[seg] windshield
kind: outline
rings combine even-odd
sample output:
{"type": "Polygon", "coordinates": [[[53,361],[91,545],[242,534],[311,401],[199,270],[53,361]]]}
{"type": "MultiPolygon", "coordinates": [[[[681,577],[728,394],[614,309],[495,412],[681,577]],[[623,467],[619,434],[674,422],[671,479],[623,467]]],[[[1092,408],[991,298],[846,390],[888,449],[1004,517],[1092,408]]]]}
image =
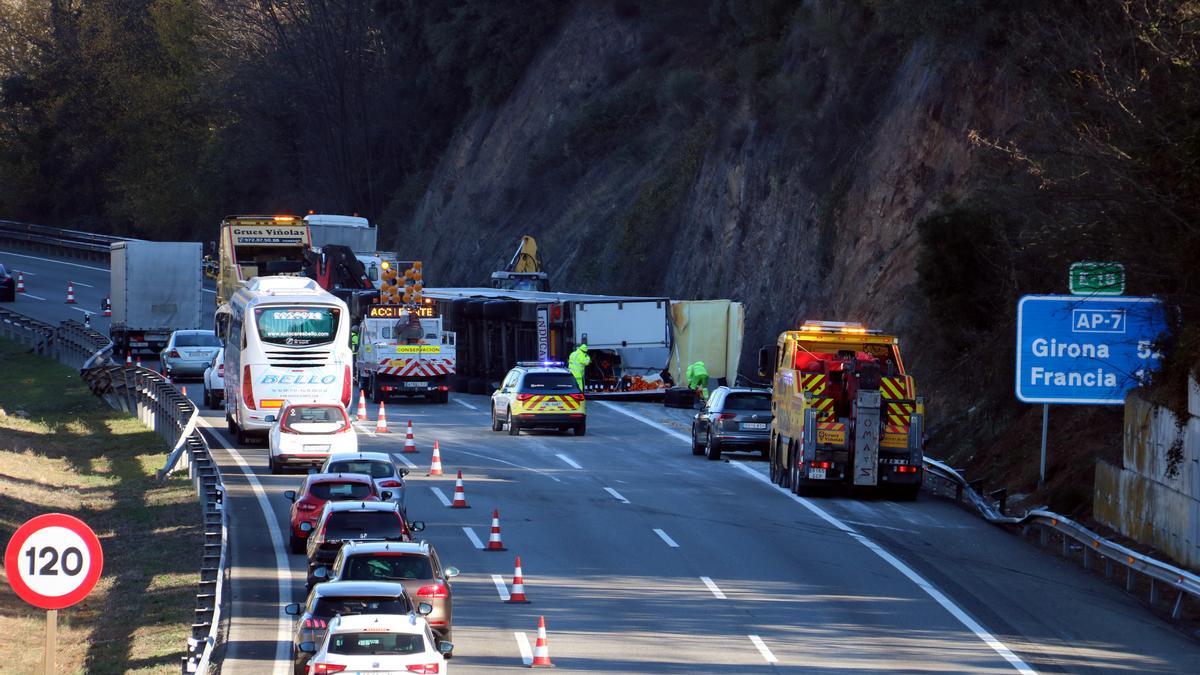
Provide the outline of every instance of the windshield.
{"type": "Polygon", "coordinates": [[[339,406],[327,405],[298,405],[289,407],[283,419],[283,425],[290,431],[301,433],[311,433],[318,434],[335,432],[348,425],[343,412],[339,406]]]}
{"type": "Polygon", "coordinates": [[[385,553],[353,556],[346,563],[342,580],[372,581],[390,581],[428,579],[433,578],[433,570],[429,559],[425,555],[385,553]]]}
{"type": "Polygon", "coordinates": [[[177,333],[175,337],[175,347],[220,347],[221,343],[213,332],[207,332],[184,333],[177,333]]]}
{"type": "Polygon", "coordinates": [[[317,483],[309,487],[309,494],[317,499],[337,501],[342,500],[355,500],[364,499],[373,495],[373,484],[361,482],[338,482],[331,481],[317,483]]]}
{"type": "Polygon", "coordinates": [[[529,373],[525,377],[520,391],[529,393],[540,392],[579,392],[578,386],[573,376],[568,373],[529,373]]]}
{"type": "Polygon", "coordinates": [[[734,393],[727,396],[723,405],[723,409],[730,410],[761,411],[769,411],[771,408],[771,400],[769,394],[760,394],[734,393]]]}
{"type": "Polygon", "coordinates": [[[260,339],[265,343],[295,346],[309,346],[329,343],[335,339],[340,318],[340,308],[332,307],[267,307],[255,309],[255,313],[260,339]]]}
{"type": "Polygon", "coordinates": [[[330,514],[325,531],[325,540],[370,539],[401,539],[404,535],[401,520],[397,513],[390,511],[344,511],[330,514]]]}
{"type": "Polygon", "coordinates": [[[411,608],[406,595],[385,597],[366,596],[354,597],[322,597],[318,599],[313,611],[313,617],[330,618],[337,614],[404,614],[410,612],[411,608]]]}
{"type": "Polygon", "coordinates": [[[394,468],[390,463],[370,460],[342,460],[329,463],[324,473],[349,473],[364,474],[376,479],[394,476],[394,468]]]}
{"type": "Polygon", "coordinates": [[[354,633],[338,633],[331,636],[328,650],[330,654],[353,655],[415,654],[425,652],[423,637],[418,634],[370,632],[354,633]]]}

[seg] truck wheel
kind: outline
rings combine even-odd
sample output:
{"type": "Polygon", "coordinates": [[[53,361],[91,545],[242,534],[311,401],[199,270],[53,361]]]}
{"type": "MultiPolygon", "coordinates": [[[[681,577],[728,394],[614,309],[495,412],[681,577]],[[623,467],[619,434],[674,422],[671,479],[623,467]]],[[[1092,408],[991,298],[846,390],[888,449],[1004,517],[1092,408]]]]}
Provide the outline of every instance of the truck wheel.
{"type": "Polygon", "coordinates": [[[901,487],[896,488],[895,494],[896,498],[901,501],[916,501],[920,492],[921,484],[917,484],[900,486],[901,487]]]}
{"type": "Polygon", "coordinates": [[[496,414],[495,410],[493,405],[491,412],[491,428],[493,432],[499,432],[503,430],[503,422],[499,420],[496,414]]]}
{"type": "Polygon", "coordinates": [[[447,404],[449,401],[449,391],[440,391],[435,398],[435,402],[443,404],[447,404]]]}
{"type": "Polygon", "coordinates": [[[227,431],[231,436],[236,435],[237,431],[237,426],[233,419],[231,415],[227,411],[226,415],[227,431]]]}
{"type": "Polygon", "coordinates": [[[707,440],[706,455],[709,461],[716,461],[721,459],[722,452],[720,444],[710,433],[707,440]]]}
{"type": "Polygon", "coordinates": [[[586,421],[577,424],[574,428],[574,432],[575,436],[584,436],[586,432],[586,421]]]}
{"type": "Polygon", "coordinates": [[[691,436],[691,448],[693,456],[699,456],[704,454],[705,450],[705,446],[697,442],[695,425],[693,424],[691,436]]]}
{"type": "Polygon", "coordinates": [[[372,376],[369,381],[369,388],[371,401],[375,403],[383,402],[383,393],[380,389],[377,378],[378,377],[372,376]]]}
{"type": "Polygon", "coordinates": [[[507,413],[508,431],[509,435],[514,436],[519,435],[519,423],[514,417],[510,408],[507,413]]]}

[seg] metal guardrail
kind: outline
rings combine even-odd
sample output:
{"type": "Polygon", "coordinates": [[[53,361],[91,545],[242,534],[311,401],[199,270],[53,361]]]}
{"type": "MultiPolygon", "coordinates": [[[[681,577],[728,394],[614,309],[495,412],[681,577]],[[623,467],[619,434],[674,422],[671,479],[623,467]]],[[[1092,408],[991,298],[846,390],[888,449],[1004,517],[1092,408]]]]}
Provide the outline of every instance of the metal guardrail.
{"type": "Polygon", "coordinates": [[[986,497],[980,495],[975,487],[978,483],[969,482],[956,470],[937,460],[924,458],[926,474],[953,487],[958,501],[966,500],[984,518],[992,523],[1022,527],[1025,536],[1035,529],[1042,547],[1049,546],[1052,533],[1060,538],[1063,558],[1071,558],[1073,553],[1080,552],[1083,567],[1090,570],[1094,564],[1102,564],[1106,578],[1113,580],[1117,566],[1125,569],[1125,591],[1133,593],[1138,585],[1139,575],[1148,581],[1149,602],[1153,606],[1161,602],[1163,587],[1177,591],[1170,610],[1171,618],[1178,619],[1182,616],[1184,597],[1200,598],[1200,576],[1142,554],[1103,537],[1080,524],[1046,509],[1032,509],[1020,516],[1009,516],[1004,513],[1007,495],[1004,490],[995,491],[986,497]]]}
{"type": "Polygon", "coordinates": [[[28,249],[49,251],[54,253],[71,255],[75,257],[107,261],[111,243],[127,239],[122,237],[58,228],[15,221],[0,220],[0,241],[28,249]]]}
{"type": "Polygon", "coordinates": [[[81,376],[93,392],[114,408],[135,416],[173,447],[164,466],[157,472],[160,480],[178,470],[187,469],[203,508],[204,520],[204,549],[192,631],[182,663],[183,673],[207,672],[219,637],[224,584],[227,575],[228,547],[228,520],[224,507],[224,485],[219,468],[212,458],[206,441],[196,428],[199,414],[196,406],[159,373],[146,368],[113,364],[111,360],[112,343],[103,335],[74,321],[64,321],[55,326],[0,309],[0,332],[21,343],[31,345],[36,352],[80,368],[81,376]]]}

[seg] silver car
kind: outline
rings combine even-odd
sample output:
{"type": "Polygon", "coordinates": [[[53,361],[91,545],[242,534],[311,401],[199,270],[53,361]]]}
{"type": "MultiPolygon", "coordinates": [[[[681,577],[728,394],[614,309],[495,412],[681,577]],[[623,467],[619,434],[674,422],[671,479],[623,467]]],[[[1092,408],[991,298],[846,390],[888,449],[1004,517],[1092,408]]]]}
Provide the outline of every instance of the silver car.
{"type": "Polygon", "coordinates": [[[163,374],[168,377],[201,377],[223,345],[212,330],[180,330],[173,332],[167,344],[160,353],[160,363],[163,374]]]}

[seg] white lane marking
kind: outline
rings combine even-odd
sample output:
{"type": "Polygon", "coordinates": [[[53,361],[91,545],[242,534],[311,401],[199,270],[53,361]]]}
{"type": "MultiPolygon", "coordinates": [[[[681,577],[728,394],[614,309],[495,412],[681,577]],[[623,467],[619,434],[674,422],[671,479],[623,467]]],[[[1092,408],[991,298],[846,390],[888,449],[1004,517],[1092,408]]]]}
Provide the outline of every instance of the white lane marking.
{"type": "Polygon", "coordinates": [[[497,590],[500,599],[507,602],[511,597],[505,582],[501,576],[497,574],[491,574],[491,578],[497,590]]]}
{"type": "Polygon", "coordinates": [[[206,288],[204,288],[200,289],[204,292],[215,294],[216,292],[215,290],[206,288]]]}
{"type": "Polygon", "coordinates": [[[465,526],[461,528],[472,543],[476,549],[482,550],[484,546],[482,542],[470,527],[465,526]]]}
{"type": "Polygon", "coordinates": [[[479,409],[478,407],[461,399],[456,398],[452,398],[453,401],[470,409],[478,411],[479,409]]]}
{"type": "MultiPolygon", "coordinates": [[[[291,655],[292,629],[290,618],[282,612],[283,607],[292,602],[291,568],[277,519],[264,489],[251,468],[232,445],[227,443],[218,429],[201,418],[199,424],[210,429],[218,444],[226,450],[244,475],[253,492],[264,517],[272,544],[276,568],[275,572],[279,602],[279,616],[277,620],[275,661],[272,668],[274,673],[287,673],[291,655]]],[[[235,649],[231,646],[226,658],[235,658],[235,649]]]]}
{"type": "Polygon", "coordinates": [[[430,489],[438,500],[446,507],[451,506],[451,501],[441,489],[437,487],[430,487],[430,489]]]}
{"type": "Polygon", "coordinates": [[[26,276],[38,276],[37,274],[32,272],[21,270],[15,270],[20,274],[26,276]]]}
{"type": "Polygon", "coordinates": [[[557,457],[570,466],[576,469],[582,469],[581,465],[580,465],[570,457],[561,453],[556,453],[557,457]]]}
{"type": "Polygon", "coordinates": [[[72,307],[70,308],[76,311],[79,311],[89,316],[95,313],[82,308],[76,307],[72,307]]]}
{"type": "Polygon", "coordinates": [[[19,294],[19,297],[27,297],[39,300],[45,301],[46,298],[32,294],[27,292],[22,292],[24,293],[19,294]]]}
{"type": "Polygon", "coordinates": [[[107,273],[111,271],[107,268],[102,268],[63,261],[15,253],[10,251],[0,251],[6,255],[42,261],[60,265],[70,266],[80,268],[103,272],[107,273]]]}
{"type": "Polygon", "coordinates": [[[870,522],[845,519],[844,522],[851,524],[878,529],[883,529],[900,532],[911,534],[919,534],[918,530],[909,529],[877,524],[870,522]]]}
{"type": "Polygon", "coordinates": [[[702,576],[700,578],[704,584],[717,599],[726,599],[726,596],[710,577],[702,576]]]}
{"type": "Polygon", "coordinates": [[[630,504],[629,500],[624,497],[617,491],[610,487],[604,487],[603,489],[617,500],[623,502],[621,503],[630,504]]]}
{"type": "Polygon", "coordinates": [[[673,548],[679,548],[679,545],[668,535],[661,529],[656,528],[652,530],[670,547],[673,548]]]}
{"type": "Polygon", "coordinates": [[[528,638],[526,634],[522,632],[514,632],[515,637],[523,664],[527,666],[532,665],[533,658],[531,646],[528,638]]]}
{"type": "Polygon", "coordinates": [[[489,460],[534,472],[545,476],[556,482],[561,482],[561,480],[549,473],[540,470],[506,461],[501,459],[485,455],[470,452],[464,450],[459,449],[455,450],[455,454],[464,454],[489,460]]]}
{"type": "Polygon", "coordinates": [[[375,437],[376,435],[373,430],[366,426],[369,421],[360,422],[355,424],[355,428],[360,432],[365,434],[371,437],[375,437]]]}
{"type": "Polygon", "coordinates": [[[768,663],[776,663],[779,661],[758,635],[748,635],[750,640],[758,650],[759,652],[768,663]]]}
{"type": "Polygon", "coordinates": [[[95,286],[76,281],[70,281],[70,284],[87,288],[95,288],[95,286]]]}
{"type": "Polygon", "coordinates": [[[940,591],[940,590],[905,564],[871,540],[805,498],[796,495],[770,482],[769,478],[737,461],[729,463],[783,495],[795,501],[817,516],[848,535],[872,551],[915,584],[1007,662],[1017,671],[1026,675],[1035,675],[1036,671],[1027,664],[940,591]]]}
{"type": "Polygon", "coordinates": [[[397,453],[393,453],[393,456],[407,466],[405,467],[412,469],[416,469],[417,467],[414,463],[409,460],[402,454],[397,453]]]}
{"type": "Polygon", "coordinates": [[[633,418],[659,430],[686,442],[691,443],[691,437],[667,426],[654,421],[644,416],[621,407],[611,402],[605,401],[595,401],[595,403],[609,408],[615,411],[633,418]]]}

